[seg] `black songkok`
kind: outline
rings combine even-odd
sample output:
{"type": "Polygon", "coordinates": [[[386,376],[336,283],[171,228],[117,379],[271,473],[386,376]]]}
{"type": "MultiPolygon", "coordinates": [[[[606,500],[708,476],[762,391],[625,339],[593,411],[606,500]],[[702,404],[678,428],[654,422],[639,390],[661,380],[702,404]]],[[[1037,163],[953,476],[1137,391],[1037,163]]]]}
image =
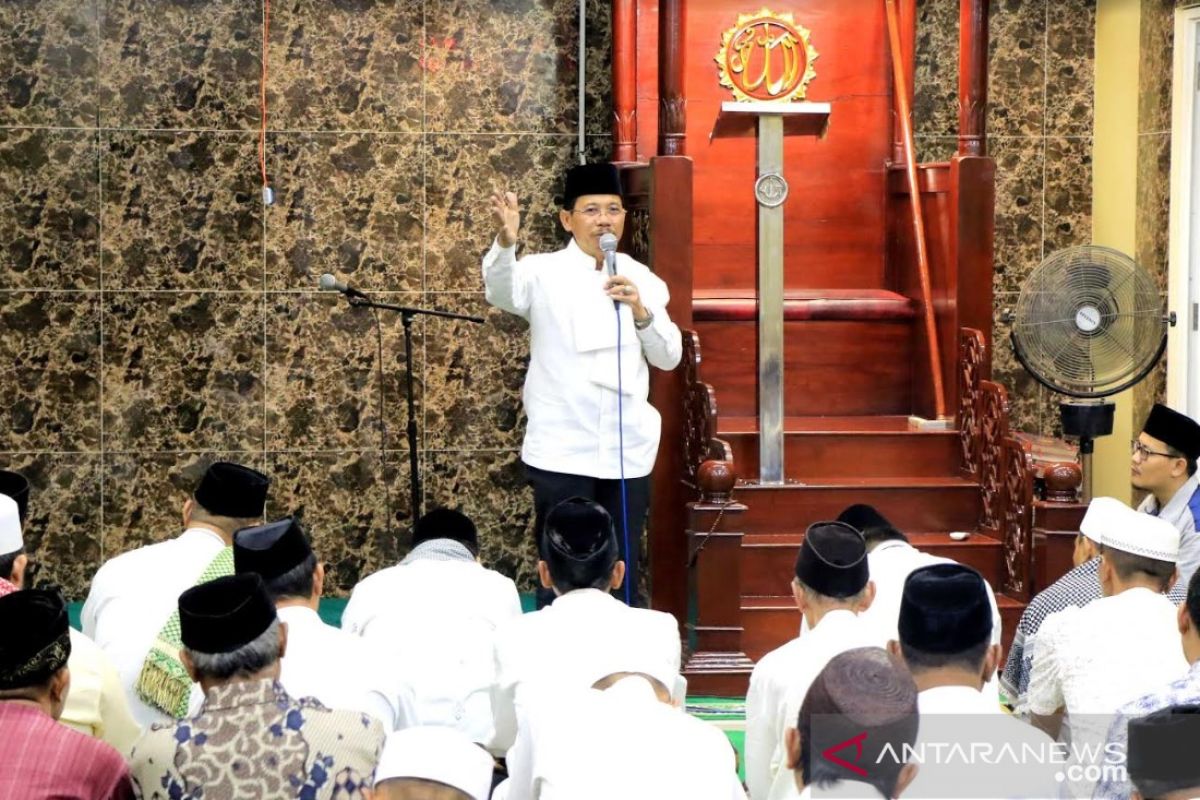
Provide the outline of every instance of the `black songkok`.
{"type": "Polygon", "coordinates": [[[1156,796],[1176,791],[1200,787],[1200,760],[1195,759],[1195,747],[1200,738],[1200,704],[1165,708],[1141,718],[1130,719],[1128,726],[1127,771],[1132,783],[1145,796],[1156,796]]]}
{"type": "Polygon", "coordinates": [[[1181,453],[1190,460],[1200,459],[1200,424],[1183,414],[1173,410],[1162,404],[1154,404],[1142,431],[1153,438],[1163,442],[1181,453]]]}
{"type": "Polygon", "coordinates": [[[0,618],[3,622],[3,630],[0,634],[0,690],[12,690],[41,685],[66,664],[71,651],[68,616],[64,601],[57,592],[34,589],[14,592],[0,598],[0,618]]]}
{"type": "Polygon", "coordinates": [[[307,538],[298,521],[290,517],[264,525],[243,528],[234,533],[233,551],[236,574],[257,573],[265,581],[269,581],[304,563],[313,553],[307,538]]]}
{"type": "Polygon", "coordinates": [[[942,563],[919,568],[910,573],[904,584],[898,623],[899,638],[902,643],[922,652],[936,654],[954,654],[966,651],[990,639],[993,625],[992,613],[984,580],[976,570],[960,564],[942,563]]]}
{"type": "Polygon", "coordinates": [[[866,539],[906,539],[907,537],[876,509],[872,506],[864,504],[856,504],[848,507],[838,516],[837,521],[845,523],[861,532],[866,539]]]}
{"type": "Polygon", "coordinates": [[[18,473],[6,470],[0,470],[0,494],[6,495],[11,498],[17,503],[20,523],[24,526],[26,522],[30,489],[30,483],[25,477],[18,473]]]}
{"type": "Polygon", "coordinates": [[[795,575],[800,582],[821,595],[834,598],[845,598],[858,594],[867,584],[869,576],[865,542],[861,533],[849,525],[837,521],[814,523],[808,528],[795,564],[795,575]]]}
{"type": "Polygon", "coordinates": [[[182,594],[178,602],[179,607],[181,639],[185,648],[207,654],[228,653],[250,643],[263,634],[276,618],[275,607],[267,594],[261,577],[255,573],[222,577],[193,587],[182,594]]]}
{"type": "Polygon", "coordinates": [[[460,511],[444,508],[436,508],[423,515],[416,523],[413,538],[414,545],[427,541],[440,538],[452,539],[468,546],[473,552],[477,550],[478,544],[477,530],[472,520],[460,511]]]}
{"type": "Polygon", "coordinates": [[[241,465],[228,462],[215,462],[208,468],[195,491],[194,499],[207,511],[215,515],[236,518],[247,518],[263,516],[269,481],[268,477],[257,471],[241,465]]]}
{"type": "Polygon", "coordinates": [[[566,174],[562,206],[566,209],[573,209],[575,202],[579,197],[587,195],[611,195],[622,196],[622,191],[619,172],[615,165],[608,163],[595,163],[573,166],[566,174]]]}
{"type": "Polygon", "coordinates": [[[546,546],[551,550],[571,560],[589,560],[603,552],[615,554],[619,552],[613,522],[606,510],[597,503],[580,497],[573,497],[555,505],[547,515],[545,526],[546,546]]]}

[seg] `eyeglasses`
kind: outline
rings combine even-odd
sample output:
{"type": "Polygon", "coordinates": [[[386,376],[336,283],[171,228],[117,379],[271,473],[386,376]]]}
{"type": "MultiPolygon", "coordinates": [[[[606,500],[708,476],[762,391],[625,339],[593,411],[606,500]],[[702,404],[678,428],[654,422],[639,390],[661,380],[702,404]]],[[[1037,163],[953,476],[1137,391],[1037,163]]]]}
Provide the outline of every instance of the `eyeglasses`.
{"type": "Polygon", "coordinates": [[[1160,456],[1170,458],[1174,457],[1171,453],[1167,452],[1153,451],[1143,445],[1140,441],[1135,439],[1131,441],[1131,450],[1133,458],[1140,462],[1151,456],[1160,456]]]}
{"type": "Polygon", "coordinates": [[[626,211],[623,207],[614,204],[603,208],[596,205],[588,205],[581,209],[573,209],[572,213],[579,214],[590,220],[594,220],[605,214],[611,218],[619,218],[625,215],[626,211]]]}

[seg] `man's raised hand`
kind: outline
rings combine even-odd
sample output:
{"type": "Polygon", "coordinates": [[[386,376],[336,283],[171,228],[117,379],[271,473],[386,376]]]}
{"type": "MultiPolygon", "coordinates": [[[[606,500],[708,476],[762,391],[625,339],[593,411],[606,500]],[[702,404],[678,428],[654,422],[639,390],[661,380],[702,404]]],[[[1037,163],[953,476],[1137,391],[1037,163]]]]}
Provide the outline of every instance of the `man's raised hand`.
{"type": "Polygon", "coordinates": [[[510,247],[516,244],[520,223],[520,210],[516,193],[498,191],[493,193],[491,200],[492,204],[493,218],[497,228],[497,240],[502,247],[510,247]]]}

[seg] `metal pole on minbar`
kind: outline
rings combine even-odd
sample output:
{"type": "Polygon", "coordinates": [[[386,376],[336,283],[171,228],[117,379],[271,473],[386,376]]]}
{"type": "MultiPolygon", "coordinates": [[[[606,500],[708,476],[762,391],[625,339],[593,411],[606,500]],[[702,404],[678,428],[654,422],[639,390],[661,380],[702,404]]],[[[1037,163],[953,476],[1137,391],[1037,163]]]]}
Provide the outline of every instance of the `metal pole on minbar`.
{"type": "Polygon", "coordinates": [[[783,158],[783,117],[776,114],[761,114],[758,119],[758,182],[755,189],[758,207],[758,355],[759,421],[759,482],[767,484],[780,484],[784,482],[783,422],[784,396],[783,378],[784,318],[783,253],[784,235],[783,197],[774,194],[778,202],[764,200],[770,193],[756,191],[767,176],[776,176],[770,179],[782,184],[783,158]]]}

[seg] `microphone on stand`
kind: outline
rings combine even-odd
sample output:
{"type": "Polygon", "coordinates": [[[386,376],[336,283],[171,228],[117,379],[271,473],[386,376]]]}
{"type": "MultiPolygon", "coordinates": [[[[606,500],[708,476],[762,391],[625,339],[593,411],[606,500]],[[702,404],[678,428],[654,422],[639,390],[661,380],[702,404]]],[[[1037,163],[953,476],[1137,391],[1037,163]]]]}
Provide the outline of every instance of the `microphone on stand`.
{"type": "Polygon", "coordinates": [[[365,294],[344,282],[337,280],[331,273],[325,273],[320,276],[319,281],[319,289],[322,291],[336,291],[352,298],[366,298],[365,294]]]}

